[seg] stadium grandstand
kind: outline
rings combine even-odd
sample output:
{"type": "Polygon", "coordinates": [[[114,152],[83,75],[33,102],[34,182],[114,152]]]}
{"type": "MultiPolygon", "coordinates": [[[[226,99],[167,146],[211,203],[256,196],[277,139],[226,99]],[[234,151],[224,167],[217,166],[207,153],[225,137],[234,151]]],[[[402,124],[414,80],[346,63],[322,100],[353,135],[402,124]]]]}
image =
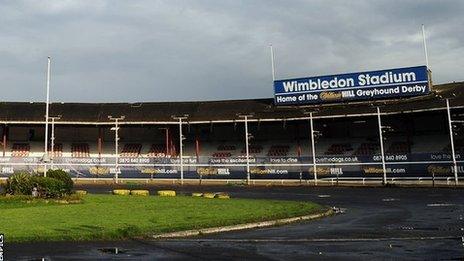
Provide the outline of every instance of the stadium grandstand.
{"type": "MultiPolygon", "coordinates": [[[[273,99],[185,102],[131,103],[51,103],[50,115],[60,115],[53,125],[53,147],[48,148],[50,159],[44,161],[45,103],[7,102],[0,103],[1,163],[1,176],[6,177],[17,170],[42,171],[44,164],[69,170],[75,178],[118,178],[211,179],[292,179],[306,180],[342,178],[349,179],[380,179],[385,172],[388,179],[410,179],[435,178],[453,180],[453,164],[446,101],[449,100],[452,119],[458,122],[464,118],[464,82],[435,85],[430,93],[424,96],[362,102],[345,102],[333,104],[275,106],[273,99]],[[109,119],[110,114],[115,117],[124,116],[116,130],[114,120],[109,119]],[[385,171],[382,166],[381,144],[385,151],[385,171]],[[246,145],[245,120],[248,130],[248,150],[246,145]],[[117,153],[115,141],[115,130],[119,137],[117,153]],[[379,128],[384,136],[380,145],[379,128]],[[381,121],[380,129],[377,108],[380,110],[381,121]],[[314,123],[311,133],[310,114],[314,123]],[[180,163],[181,143],[183,161],[180,163]],[[314,137],[314,153],[312,149],[312,137],[314,137]]],[[[461,124],[457,123],[452,126],[459,177],[463,175],[464,138],[461,124]]]]}

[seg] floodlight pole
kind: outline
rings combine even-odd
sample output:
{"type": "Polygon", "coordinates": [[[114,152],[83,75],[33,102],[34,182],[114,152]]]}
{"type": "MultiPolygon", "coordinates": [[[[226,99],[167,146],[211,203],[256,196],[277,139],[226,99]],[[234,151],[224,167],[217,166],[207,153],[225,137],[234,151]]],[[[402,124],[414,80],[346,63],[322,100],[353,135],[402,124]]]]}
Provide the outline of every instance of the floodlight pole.
{"type": "Polygon", "coordinates": [[[47,167],[47,162],[49,157],[48,148],[48,131],[49,111],[49,106],[50,86],[50,74],[51,60],[50,55],[47,60],[47,69],[46,90],[46,105],[45,124],[45,128],[44,149],[44,177],[46,177],[47,167]]]}
{"type": "Polygon", "coordinates": [[[50,116],[51,121],[52,119],[51,134],[51,156],[52,154],[51,161],[51,169],[55,168],[54,167],[54,159],[55,155],[54,154],[55,136],[55,120],[58,120],[62,117],[60,116],[50,116]]]}
{"type": "Polygon", "coordinates": [[[317,165],[316,160],[315,141],[314,133],[313,118],[313,113],[311,112],[309,113],[310,117],[310,126],[311,138],[312,156],[313,164],[313,168],[314,182],[316,186],[317,184],[317,165]]]}
{"type": "Polygon", "coordinates": [[[246,159],[246,163],[247,181],[247,185],[250,185],[250,179],[251,181],[250,174],[250,169],[249,144],[250,135],[248,131],[248,117],[250,117],[253,115],[239,115],[239,117],[244,118],[245,134],[245,141],[246,159]]]}
{"type": "Polygon", "coordinates": [[[125,116],[116,117],[108,116],[108,119],[113,120],[115,121],[115,125],[114,129],[115,133],[115,183],[118,183],[119,175],[120,172],[119,167],[119,124],[119,120],[124,120],[125,118],[125,116]]]}
{"type": "Polygon", "coordinates": [[[270,44],[271,60],[271,65],[272,75],[272,79],[274,82],[276,78],[275,77],[275,57],[273,48],[272,44],[270,44]]]}
{"type": "Polygon", "coordinates": [[[377,115],[378,121],[379,137],[381,153],[382,164],[383,172],[383,185],[385,185],[387,184],[386,167],[384,150],[384,146],[382,129],[381,116],[379,107],[377,107],[377,115]]]}
{"type": "Polygon", "coordinates": [[[188,115],[185,115],[181,116],[172,116],[173,119],[177,119],[179,123],[179,157],[180,163],[181,185],[183,185],[184,181],[184,175],[183,156],[183,140],[184,138],[182,132],[182,120],[188,118],[188,115]]]}
{"type": "Polygon", "coordinates": [[[449,131],[450,137],[451,146],[453,163],[453,169],[455,180],[455,185],[458,185],[458,171],[456,157],[455,152],[454,139],[452,127],[452,123],[451,114],[450,110],[449,99],[446,99],[447,112],[448,118],[449,131]]]}
{"type": "Polygon", "coordinates": [[[422,30],[423,44],[425,56],[425,59],[427,68],[427,70],[429,66],[428,55],[428,54],[426,42],[425,27],[423,23],[422,25],[422,30]]]}

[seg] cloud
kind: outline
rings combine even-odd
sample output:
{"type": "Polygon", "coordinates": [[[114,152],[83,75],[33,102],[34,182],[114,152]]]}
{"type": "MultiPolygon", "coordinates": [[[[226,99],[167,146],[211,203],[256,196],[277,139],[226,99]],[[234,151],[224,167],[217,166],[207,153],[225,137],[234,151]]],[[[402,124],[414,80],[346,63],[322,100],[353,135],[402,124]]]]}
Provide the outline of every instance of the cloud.
{"type": "Polygon", "coordinates": [[[275,46],[277,76],[281,78],[349,72],[418,65],[424,63],[420,25],[426,23],[431,67],[434,74],[434,81],[439,83],[464,80],[459,68],[464,68],[463,55],[464,29],[464,3],[460,1],[269,1],[92,1],[13,1],[4,3],[0,9],[0,80],[3,84],[2,100],[31,101],[44,100],[46,56],[52,56],[52,99],[56,101],[113,102],[239,99],[269,97],[273,95],[270,67],[269,44],[275,46]]]}

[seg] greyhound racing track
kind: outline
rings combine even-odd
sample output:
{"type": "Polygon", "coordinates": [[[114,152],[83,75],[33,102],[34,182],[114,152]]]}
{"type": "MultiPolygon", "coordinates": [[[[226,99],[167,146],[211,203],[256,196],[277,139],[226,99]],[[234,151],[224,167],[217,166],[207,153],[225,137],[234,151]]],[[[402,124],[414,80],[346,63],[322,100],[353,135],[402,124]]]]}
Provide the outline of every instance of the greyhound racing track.
{"type": "MultiPolygon", "coordinates": [[[[259,187],[255,188],[239,187],[175,187],[179,193],[190,193],[196,191],[227,191],[233,197],[296,200],[307,200],[339,208],[342,213],[319,220],[282,226],[180,239],[150,241],[132,240],[120,242],[89,242],[77,243],[71,242],[49,243],[6,244],[5,258],[29,260],[44,257],[51,260],[72,259],[127,259],[148,260],[156,259],[199,260],[207,259],[224,260],[239,260],[243,259],[264,260],[304,260],[313,259],[348,260],[373,259],[460,260],[464,259],[464,194],[462,189],[404,188],[297,187],[259,187]],[[119,254],[115,254],[110,250],[117,246],[119,254]]],[[[106,193],[111,187],[98,186],[86,188],[95,193],[106,193]]],[[[154,192],[162,187],[149,187],[154,192]]]]}

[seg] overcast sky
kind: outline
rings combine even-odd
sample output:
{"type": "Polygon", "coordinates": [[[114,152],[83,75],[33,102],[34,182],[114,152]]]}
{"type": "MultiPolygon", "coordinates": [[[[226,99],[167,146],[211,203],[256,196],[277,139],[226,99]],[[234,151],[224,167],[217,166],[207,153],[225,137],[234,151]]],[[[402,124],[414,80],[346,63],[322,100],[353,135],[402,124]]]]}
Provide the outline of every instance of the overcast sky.
{"type": "Polygon", "coordinates": [[[425,64],[420,27],[424,22],[428,36],[429,59],[435,83],[464,81],[464,1],[422,1],[374,1],[368,0],[344,1],[240,1],[236,0],[186,1],[115,1],[96,0],[84,1],[4,1],[0,0],[0,80],[2,101],[45,101],[46,57],[52,56],[51,100],[56,101],[102,102],[175,101],[262,98],[273,96],[269,43],[275,47],[277,79],[421,65],[425,64]]]}

